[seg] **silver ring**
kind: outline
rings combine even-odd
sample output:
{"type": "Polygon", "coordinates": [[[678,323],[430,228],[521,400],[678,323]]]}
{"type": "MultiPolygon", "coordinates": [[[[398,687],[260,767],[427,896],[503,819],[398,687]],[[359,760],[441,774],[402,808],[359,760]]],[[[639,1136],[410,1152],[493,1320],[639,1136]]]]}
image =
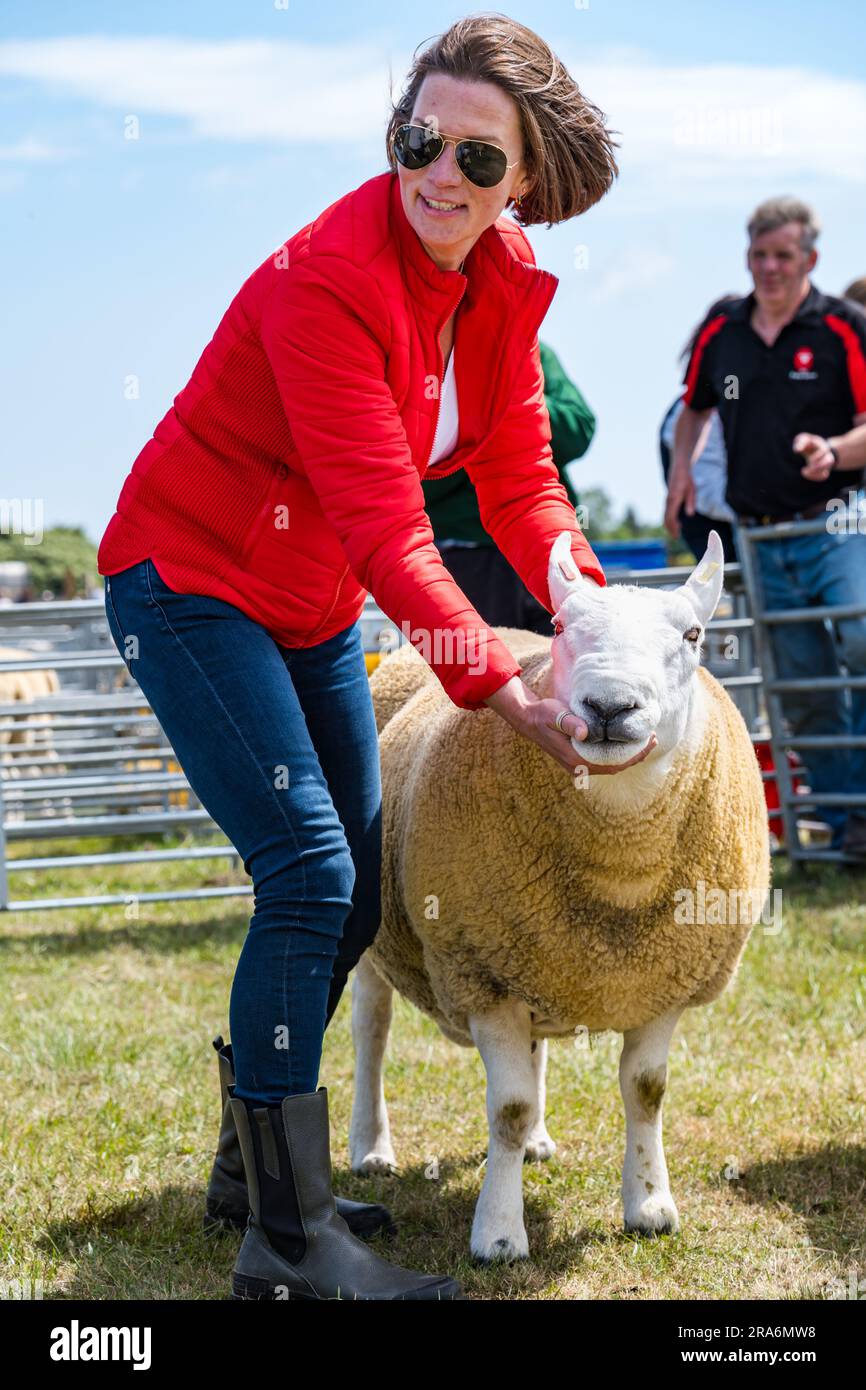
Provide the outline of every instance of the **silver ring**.
{"type": "Polygon", "coordinates": [[[556,727],[561,733],[565,734],[565,731],[562,726],[562,722],[569,713],[567,710],[562,710],[557,716],[555,722],[556,727]]]}

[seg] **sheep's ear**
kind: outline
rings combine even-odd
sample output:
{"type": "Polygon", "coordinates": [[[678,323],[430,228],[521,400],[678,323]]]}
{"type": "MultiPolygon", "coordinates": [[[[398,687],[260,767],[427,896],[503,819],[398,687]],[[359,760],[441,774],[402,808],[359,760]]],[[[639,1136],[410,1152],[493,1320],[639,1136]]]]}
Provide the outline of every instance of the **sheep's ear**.
{"type": "Polygon", "coordinates": [[[703,625],[707,624],[712,617],[718,604],[722,592],[724,573],[724,553],[722,541],[718,533],[713,528],[709,534],[707,548],[701,560],[692,572],[688,580],[681,586],[680,591],[688,593],[703,625]]]}
{"type": "Polygon", "coordinates": [[[556,611],[559,611],[565,599],[571,594],[582,589],[587,583],[577,566],[571,553],[572,533],[568,531],[561,531],[551,548],[548,570],[548,585],[551,601],[556,611]]]}

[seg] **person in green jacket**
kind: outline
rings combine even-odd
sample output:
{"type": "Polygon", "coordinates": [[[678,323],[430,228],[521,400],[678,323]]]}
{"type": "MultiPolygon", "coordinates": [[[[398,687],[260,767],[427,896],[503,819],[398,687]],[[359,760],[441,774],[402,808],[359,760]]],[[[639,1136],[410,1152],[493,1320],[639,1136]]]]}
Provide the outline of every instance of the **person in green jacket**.
{"type": "MultiPolygon", "coordinates": [[[[443,562],[486,624],[518,627],[551,636],[550,614],[537,602],[482,525],[474,487],[464,469],[441,479],[422,481],[426,508],[443,562]]],[[[596,419],[576,385],[570,380],[554,351],[543,342],[539,343],[545,390],[545,401],[550,419],[552,456],[572,505],[577,507],[579,498],[565,471],[565,464],[584,455],[594,434],[596,419]]]]}

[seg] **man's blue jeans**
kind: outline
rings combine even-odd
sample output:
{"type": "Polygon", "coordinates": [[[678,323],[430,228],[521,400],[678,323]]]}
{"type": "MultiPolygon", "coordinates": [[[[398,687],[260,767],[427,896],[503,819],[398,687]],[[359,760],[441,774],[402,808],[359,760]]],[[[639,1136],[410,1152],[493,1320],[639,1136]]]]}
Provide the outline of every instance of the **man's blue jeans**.
{"type": "MultiPolygon", "coordinates": [[[[866,533],[854,530],[757,541],[754,546],[766,611],[821,605],[866,604],[866,533]]],[[[769,629],[779,677],[801,679],[840,675],[840,660],[851,676],[866,676],[866,615],[837,621],[830,627],[823,621],[772,624],[769,629]]],[[[790,692],[782,695],[782,708],[793,734],[802,736],[852,734],[866,736],[866,690],[836,690],[790,692]]],[[[866,749],[841,748],[803,751],[800,755],[809,767],[811,788],[815,792],[846,792],[866,795],[866,749]]],[[[832,848],[840,848],[848,816],[846,808],[816,806],[810,809],[833,829],[832,848]]],[[[854,813],[866,817],[866,804],[854,813]]]]}
{"type": "Polygon", "coordinates": [[[375,935],[380,921],[381,789],[377,732],[358,623],[310,649],[286,649],[239,609],[216,598],[175,592],[163,581],[151,559],[105,579],[106,613],[113,640],[150,704],[199,800],[236,848],[254,885],[254,910],[231,989],[230,1018],[238,1097],[274,1106],[287,1096],[316,1090],[323,1035],[351,969],[375,935]]]}

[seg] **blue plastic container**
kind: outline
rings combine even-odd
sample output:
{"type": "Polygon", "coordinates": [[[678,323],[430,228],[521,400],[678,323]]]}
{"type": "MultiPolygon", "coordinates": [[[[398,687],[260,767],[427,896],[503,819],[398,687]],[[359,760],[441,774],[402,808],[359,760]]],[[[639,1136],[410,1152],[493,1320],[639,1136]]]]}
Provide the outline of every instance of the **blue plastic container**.
{"type": "Polygon", "coordinates": [[[668,563],[665,541],[655,538],[641,540],[611,540],[591,542],[592,548],[606,575],[612,571],[638,569],[655,569],[667,567],[668,563]]]}

